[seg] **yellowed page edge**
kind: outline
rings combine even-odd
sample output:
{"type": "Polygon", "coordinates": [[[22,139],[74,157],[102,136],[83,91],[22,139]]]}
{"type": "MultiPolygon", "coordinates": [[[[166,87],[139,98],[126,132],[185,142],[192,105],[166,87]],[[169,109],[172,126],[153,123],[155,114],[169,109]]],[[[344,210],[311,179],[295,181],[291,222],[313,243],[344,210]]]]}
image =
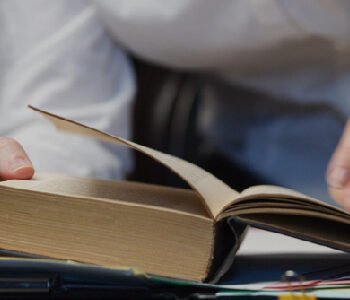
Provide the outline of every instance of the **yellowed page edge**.
{"type": "Polygon", "coordinates": [[[235,199],[235,203],[238,203],[248,199],[270,198],[271,200],[275,199],[276,203],[281,199],[286,198],[302,200],[306,203],[310,203],[313,205],[317,205],[328,208],[343,214],[349,215],[349,213],[343,209],[333,206],[335,205],[328,204],[319,200],[315,198],[310,197],[306,195],[291,189],[286,188],[272,185],[256,185],[258,186],[253,186],[242,191],[239,197],[235,199]]]}

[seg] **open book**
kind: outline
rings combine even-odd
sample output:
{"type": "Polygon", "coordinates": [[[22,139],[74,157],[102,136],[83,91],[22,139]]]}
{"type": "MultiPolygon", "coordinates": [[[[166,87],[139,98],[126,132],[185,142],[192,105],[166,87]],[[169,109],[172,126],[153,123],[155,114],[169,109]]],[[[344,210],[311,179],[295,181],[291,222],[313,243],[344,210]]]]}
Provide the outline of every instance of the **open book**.
{"type": "Polygon", "coordinates": [[[163,164],[187,181],[193,190],[178,189],[127,181],[113,181],[85,178],[79,178],[56,174],[36,174],[32,181],[5,181],[0,183],[1,218],[0,223],[0,248],[15,251],[53,258],[74,260],[109,267],[127,266],[139,268],[151,274],[201,281],[218,279],[229,267],[244,235],[247,225],[281,233],[346,251],[350,251],[350,215],[346,212],[294,191],[274,186],[256,186],[239,193],[209,173],[195,165],[178,158],[100,131],[35,108],[31,107],[53,122],[57,129],[95,138],[111,143],[130,147],[147,155],[163,164]]]}

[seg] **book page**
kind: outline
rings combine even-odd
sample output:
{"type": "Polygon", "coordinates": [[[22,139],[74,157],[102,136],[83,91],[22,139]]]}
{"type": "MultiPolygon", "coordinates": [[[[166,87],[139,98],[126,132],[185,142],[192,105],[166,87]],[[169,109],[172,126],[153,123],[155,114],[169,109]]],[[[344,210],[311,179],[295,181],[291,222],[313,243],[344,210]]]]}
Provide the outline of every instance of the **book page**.
{"type": "Polygon", "coordinates": [[[283,195],[284,197],[288,196],[292,197],[296,197],[309,198],[309,197],[301,193],[294,190],[277,186],[269,185],[256,185],[258,186],[253,186],[246,189],[241,192],[241,196],[250,196],[262,194],[272,194],[278,196],[283,195]]]}
{"type": "Polygon", "coordinates": [[[334,211],[337,211],[343,213],[347,213],[343,209],[339,208],[303,194],[294,190],[277,186],[269,185],[260,185],[254,186],[249,188],[242,191],[239,197],[234,200],[234,203],[238,203],[244,200],[250,198],[250,199],[257,198],[255,199],[264,198],[270,198],[276,200],[276,206],[278,206],[278,202],[282,199],[293,199],[297,201],[302,201],[306,205],[310,204],[325,207],[334,211]]]}
{"type": "MultiPolygon", "coordinates": [[[[73,187],[75,197],[70,197],[65,189],[59,194],[20,188],[11,188],[5,185],[13,185],[13,181],[0,182],[1,217],[0,222],[0,249],[4,249],[53,258],[72,260],[107,267],[137,266],[146,272],[159,275],[177,277],[198,281],[204,278],[212,255],[213,239],[213,220],[207,217],[144,205],[121,200],[132,195],[136,196],[137,190],[124,191],[116,189],[113,193],[117,193],[115,201],[107,199],[97,199],[83,196],[86,191],[80,189],[82,196],[76,195],[77,186],[73,187]]],[[[151,191],[146,191],[143,200],[150,203],[151,191]]],[[[40,180],[28,180],[21,182],[26,185],[37,182],[40,186],[40,180]]],[[[57,185],[53,184],[50,188],[45,184],[49,191],[57,191],[57,185]]],[[[195,194],[194,190],[188,193],[195,194]]]]}
{"type": "Polygon", "coordinates": [[[220,219],[231,217],[235,218],[254,227],[260,228],[281,233],[328,246],[350,252],[350,235],[348,234],[350,226],[350,214],[342,209],[335,207],[290,189],[273,186],[262,185],[252,187],[245,190],[220,214],[220,219]]]}
{"type": "Polygon", "coordinates": [[[125,202],[129,205],[145,206],[161,210],[176,211],[197,216],[208,217],[207,211],[205,210],[200,198],[197,193],[192,190],[186,189],[172,188],[130,181],[112,180],[106,180],[91,178],[83,178],[61,174],[41,173],[35,173],[32,180],[10,180],[0,182],[0,193],[2,187],[14,188],[23,191],[33,191],[76,198],[80,198],[95,199],[97,203],[105,200],[111,202],[116,201],[125,202]]]}
{"type": "Polygon", "coordinates": [[[232,202],[233,199],[240,194],[222,181],[218,179],[210,173],[195,165],[177,157],[167,154],[161,152],[145,146],[142,146],[122,138],[110,135],[106,133],[71,120],[68,120],[61,117],[39,109],[29,106],[32,109],[41,113],[46,118],[50,120],[55,126],[59,130],[99,139],[106,142],[127,146],[147,155],[157,161],[161,163],[177,174],[189,184],[202,198],[205,206],[210,216],[216,218],[225,206],[232,202]]]}
{"type": "Polygon", "coordinates": [[[335,216],[328,216],[326,215],[320,216],[316,214],[305,215],[302,211],[293,213],[289,212],[267,213],[252,213],[239,216],[240,219],[252,226],[274,232],[282,233],[299,239],[311,241],[325,246],[350,252],[350,237],[349,233],[350,229],[350,219],[346,217],[342,218],[335,216]]]}

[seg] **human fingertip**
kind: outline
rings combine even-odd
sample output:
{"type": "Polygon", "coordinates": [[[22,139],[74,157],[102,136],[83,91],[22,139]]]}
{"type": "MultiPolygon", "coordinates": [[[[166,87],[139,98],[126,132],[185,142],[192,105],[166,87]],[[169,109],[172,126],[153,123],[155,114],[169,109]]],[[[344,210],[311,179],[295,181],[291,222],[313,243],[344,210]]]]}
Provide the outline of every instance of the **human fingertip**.
{"type": "Polygon", "coordinates": [[[343,205],[345,210],[349,212],[350,212],[350,199],[344,199],[344,205],[343,205]]]}
{"type": "Polygon", "coordinates": [[[24,156],[20,155],[8,161],[7,166],[7,167],[2,170],[1,174],[1,178],[4,180],[20,180],[31,179],[34,173],[34,169],[30,160],[27,156],[24,156]]]}
{"type": "Polygon", "coordinates": [[[341,167],[336,167],[330,170],[330,171],[327,175],[327,184],[332,187],[335,188],[343,188],[350,179],[350,172],[348,169],[341,167]]]}
{"type": "Polygon", "coordinates": [[[18,168],[13,174],[13,179],[24,180],[30,179],[33,177],[34,173],[34,168],[31,166],[25,166],[18,168]]]}
{"type": "Polygon", "coordinates": [[[342,205],[344,206],[345,210],[350,211],[350,186],[347,185],[346,187],[342,189],[342,195],[341,193],[342,199],[342,205]]]}
{"type": "Polygon", "coordinates": [[[8,170],[13,173],[17,172],[17,170],[28,167],[32,167],[32,163],[30,161],[27,157],[16,157],[15,159],[11,159],[8,163],[8,170]]]}

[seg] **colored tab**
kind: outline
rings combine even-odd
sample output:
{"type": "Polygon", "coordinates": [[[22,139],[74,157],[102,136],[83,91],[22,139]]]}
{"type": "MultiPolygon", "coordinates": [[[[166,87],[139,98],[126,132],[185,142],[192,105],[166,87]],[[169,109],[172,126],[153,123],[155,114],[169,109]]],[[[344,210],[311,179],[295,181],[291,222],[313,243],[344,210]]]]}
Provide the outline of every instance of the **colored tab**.
{"type": "Polygon", "coordinates": [[[315,300],[318,298],[314,295],[310,294],[303,294],[305,293],[299,294],[288,293],[286,294],[281,294],[278,296],[278,300],[315,300]]]}

